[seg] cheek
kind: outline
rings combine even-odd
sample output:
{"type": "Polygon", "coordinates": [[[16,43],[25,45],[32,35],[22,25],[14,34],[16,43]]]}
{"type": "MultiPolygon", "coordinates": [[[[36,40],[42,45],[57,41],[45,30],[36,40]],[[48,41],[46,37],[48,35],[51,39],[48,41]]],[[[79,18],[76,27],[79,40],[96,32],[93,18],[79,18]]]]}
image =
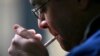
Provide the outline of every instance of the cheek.
{"type": "Polygon", "coordinates": [[[56,26],[55,22],[54,24],[55,20],[56,19],[52,19],[54,18],[49,14],[45,14],[45,19],[47,22],[49,31],[54,35],[57,36],[55,35],[59,34],[58,29],[56,26]]]}
{"type": "Polygon", "coordinates": [[[55,22],[56,22],[55,19],[51,13],[47,13],[45,16],[47,22],[49,27],[52,28],[56,29],[54,28],[56,28],[55,25],[56,27],[55,22]]]}

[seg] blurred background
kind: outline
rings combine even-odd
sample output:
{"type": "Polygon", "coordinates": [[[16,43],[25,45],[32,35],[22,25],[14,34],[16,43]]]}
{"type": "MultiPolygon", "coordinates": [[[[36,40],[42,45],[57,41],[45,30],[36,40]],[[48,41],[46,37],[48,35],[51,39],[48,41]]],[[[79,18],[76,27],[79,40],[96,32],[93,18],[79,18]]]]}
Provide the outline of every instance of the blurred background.
{"type": "MultiPolygon", "coordinates": [[[[9,56],[7,51],[10,45],[11,39],[12,39],[14,35],[14,30],[13,32],[12,26],[15,24],[19,24],[28,29],[33,28],[39,33],[41,33],[43,35],[43,39],[42,42],[45,43],[46,42],[53,37],[50,33],[49,34],[47,30],[42,30],[38,29],[37,22],[37,20],[33,14],[32,15],[31,9],[32,9],[31,5],[30,5],[28,0],[0,0],[0,56],[9,56]]],[[[65,51],[62,50],[59,45],[57,41],[55,41],[48,47],[47,48],[49,52],[50,56],[64,56],[65,55],[65,51]]]]}

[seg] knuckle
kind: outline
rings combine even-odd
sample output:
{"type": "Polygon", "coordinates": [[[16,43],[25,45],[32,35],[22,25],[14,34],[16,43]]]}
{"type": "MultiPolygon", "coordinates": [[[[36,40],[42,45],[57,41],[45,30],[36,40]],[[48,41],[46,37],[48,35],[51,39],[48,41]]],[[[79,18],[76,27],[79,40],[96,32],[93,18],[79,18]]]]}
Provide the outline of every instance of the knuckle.
{"type": "Polygon", "coordinates": [[[15,46],[18,45],[18,41],[16,40],[12,40],[11,45],[15,46]]]}
{"type": "Polygon", "coordinates": [[[18,46],[18,42],[16,41],[12,41],[12,43],[11,44],[15,46],[18,46]]]}
{"type": "Polygon", "coordinates": [[[12,47],[11,46],[8,50],[8,52],[11,56],[13,53],[12,47]]]}
{"type": "Polygon", "coordinates": [[[10,49],[8,52],[11,56],[12,52],[10,49]]]}

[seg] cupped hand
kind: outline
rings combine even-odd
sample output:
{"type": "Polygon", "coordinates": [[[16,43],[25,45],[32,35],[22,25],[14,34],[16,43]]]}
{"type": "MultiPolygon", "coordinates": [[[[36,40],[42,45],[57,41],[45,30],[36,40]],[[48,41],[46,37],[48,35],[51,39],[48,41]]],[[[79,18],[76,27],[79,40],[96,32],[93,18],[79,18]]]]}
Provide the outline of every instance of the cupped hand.
{"type": "Polygon", "coordinates": [[[42,36],[40,34],[36,33],[34,29],[30,29],[28,30],[24,28],[19,25],[15,24],[17,25],[13,25],[15,26],[13,27],[16,34],[15,35],[11,42],[11,44],[8,50],[9,54],[12,56],[49,56],[48,53],[47,49],[45,48],[41,42],[42,36]]]}

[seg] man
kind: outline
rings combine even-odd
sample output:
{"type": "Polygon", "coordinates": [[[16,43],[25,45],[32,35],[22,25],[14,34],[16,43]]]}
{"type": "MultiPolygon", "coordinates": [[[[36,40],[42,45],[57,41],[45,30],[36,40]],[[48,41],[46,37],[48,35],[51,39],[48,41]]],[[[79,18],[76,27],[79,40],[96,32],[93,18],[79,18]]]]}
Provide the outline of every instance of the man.
{"type": "MultiPolygon", "coordinates": [[[[100,39],[99,37],[100,33],[99,29],[100,29],[99,23],[100,19],[99,20],[100,8],[100,0],[30,0],[31,5],[32,3],[33,8],[33,12],[38,18],[38,24],[39,28],[46,29],[48,29],[53,36],[57,39],[61,46],[65,51],[69,51],[71,52],[67,55],[69,56],[99,56],[100,50],[100,39]]],[[[31,29],[27,30],[22,27],[18,25],[16,25],[15,24],[14,29],[16,33],[15,37],[13,39],[10,47],[9,50],[8,50],[11,56],[43,56],[49,56],[49,55],[46,48],[42,45],[40,39],[41,41],[41,37],[42,38],[40,34],[36,33],[34,29],[31,29]]]]}

